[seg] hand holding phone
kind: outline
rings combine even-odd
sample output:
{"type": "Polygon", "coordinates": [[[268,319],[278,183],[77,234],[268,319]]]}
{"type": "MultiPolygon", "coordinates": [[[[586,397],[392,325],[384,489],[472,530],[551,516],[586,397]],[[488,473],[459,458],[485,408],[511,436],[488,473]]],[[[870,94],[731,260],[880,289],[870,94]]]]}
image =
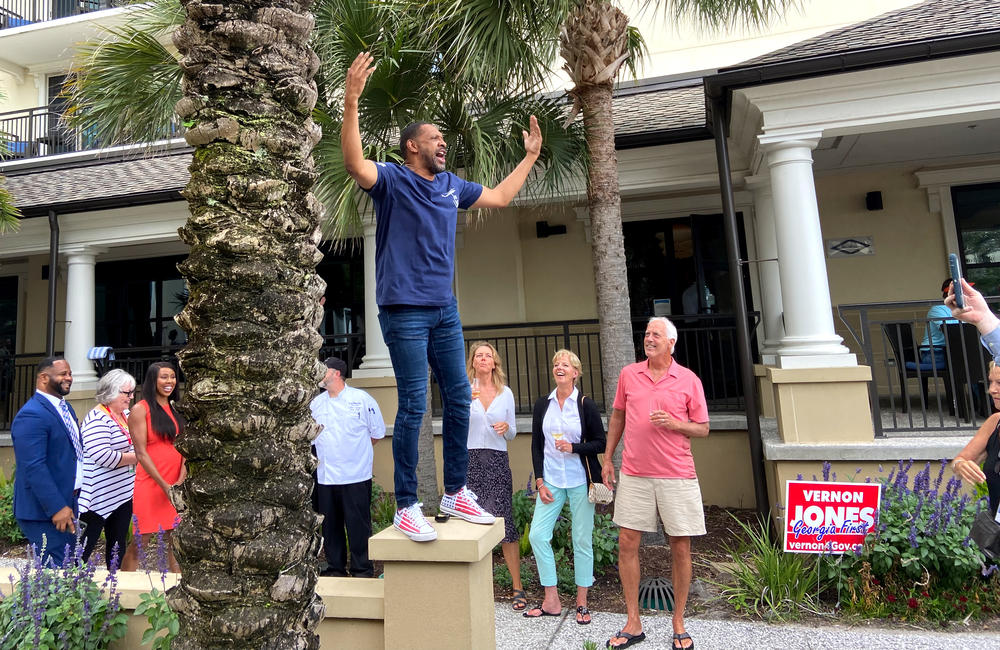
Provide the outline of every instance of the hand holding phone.
{"type": "Polygon", "coordinates": [[[964,309],[965,305],[961,279],[962,279],[961,271],[958,256],[953,253],[949,255],[949,267],[953,283],[952,288],[955,298],[955,305],[960,309],[964,309]]]}

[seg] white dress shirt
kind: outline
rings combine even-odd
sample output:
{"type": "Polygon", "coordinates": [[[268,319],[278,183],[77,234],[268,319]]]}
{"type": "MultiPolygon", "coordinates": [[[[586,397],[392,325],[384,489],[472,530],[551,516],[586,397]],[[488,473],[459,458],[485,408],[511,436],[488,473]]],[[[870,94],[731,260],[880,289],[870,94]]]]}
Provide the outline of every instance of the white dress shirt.
{"type": "Polygon", "coordinates": [[[505,385],[490,404],[489,409],[484,409],[480,399],[473,399],[471,405],[467,448],[472,449],[490,449],[507,452],[507,441],[513,439],[516,434],[515,421],[515,407],[512,391],[505,385]],[[506,421],[509,427],[506,433],[502,436],[497,434],[491,425],[506,421]]]}
{"type": "MultiPolygon", "coordinates": [[[[84,471],[83,468],[83,460],[77,457],[74,490],[78,490],[82,488],[84,471]]],[[[36,389],[36,393],[46,398],[56,410],[57,413],[61,413],[61,403],[64,399],[36,389]]],[[[73,433],[80,439],[79,423],[74,420],[75,431],[73,433]]],[[[63,422],[62,417],[60,414],[60,421],[63,422]]]]}
{"type": "Polygon", "coordinates": [[[317,480],[321,485],[343,485],[361,482],[372,478],[373,450],[373,440],[385,437],[385,425],[377,404],[371,396],[361,390],[346,386],[337,396],[332,396],[326,391],[319,394],[310,403],[313,419],[324,427],[313,443],[316,449],[318,459],[317,480]]]}
{"type": "Polygon", "coordinates": [[[586,484],[587,478],[580,456],[572,453],[566,453],[556,450],[553,432],[561,431],[565,442],[576,443],[581,442],[582,426],[578,405],[578,389],[574,388],[570,396],[566,398],[561,409],[554,389],[550,394],[548,407],[543,418],[542,429],[544,436],[544,450],[543,471],[544,481],[557,488],[571,488],[586,484]]]}

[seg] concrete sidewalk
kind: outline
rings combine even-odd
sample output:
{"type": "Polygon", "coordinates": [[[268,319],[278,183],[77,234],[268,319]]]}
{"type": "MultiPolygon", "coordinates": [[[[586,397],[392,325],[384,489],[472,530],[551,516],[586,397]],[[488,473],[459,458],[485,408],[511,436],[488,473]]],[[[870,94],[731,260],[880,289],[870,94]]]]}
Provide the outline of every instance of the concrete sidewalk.
{"type": "MultiPolygon", "coordinates": [[[[917,631],[845,626],[833,623],[819,627],[790,624],[776,625],[738,620],[724,620],[689,617],[686,626],[698,650],[731,650],[740,648],[816,649],[845,648],[926,650],[945,647],[955,649],[984,650],[1000,648],[1000,634],[980,632],[917,631]]],[[[597,642],[598,648],[604,648],[607,641],[625,622],[625,614],[593,612],[591,625],[582,626],[575,623],[574,610],[565,609],[562,618],[525,619],[520,612],[514,612],[508,604],[497,603],[496,608],[496,646],[498,650],[544,649],[561,650],[582,650],[585,640],[597,642]]],[[[647,640],[632,647],[642,650],[669,649],[672,636],[671,617],[667,615],[642,617],[647,640]]]]}

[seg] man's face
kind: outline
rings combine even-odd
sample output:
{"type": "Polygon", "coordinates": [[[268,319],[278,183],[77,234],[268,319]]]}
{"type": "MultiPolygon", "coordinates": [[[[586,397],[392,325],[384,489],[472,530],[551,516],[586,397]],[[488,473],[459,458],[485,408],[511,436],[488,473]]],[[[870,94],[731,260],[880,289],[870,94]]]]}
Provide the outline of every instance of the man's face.
{"type": "Polygon", "coordinates": [[[54,396],[60,397],[64,397],[69,394],[73,382],[72,373],[69,364],[64,360],[58,360],[50,367],[42,371],[39,376],[39,389],[54,396]]]}
{"type": "Polygon", "coordinates": [[[447,147],[442,134],[438,128],[432,125],[423,125],[418,131],[415,137],[410,139],[407,144],[408,147],[414,146],[417,150],[415,154],[426,168],[435,174],[443,172],[445,168],[447,147]]]}
{"type": "Polygon", "coordinates": [[[337,371],[331,368],[327,368],[326,372],[323,379],[319,384],[320,388],[325,389],[329,387],[337,371]]]}
{"type": "Polygon", "coordinates": [[[644,337],[644,351],[648,359],[653,359],[668,356],[672,353],[676,340],[667,338],[666,326],[660,322],[652,322],[647,325],[644,337]]]}

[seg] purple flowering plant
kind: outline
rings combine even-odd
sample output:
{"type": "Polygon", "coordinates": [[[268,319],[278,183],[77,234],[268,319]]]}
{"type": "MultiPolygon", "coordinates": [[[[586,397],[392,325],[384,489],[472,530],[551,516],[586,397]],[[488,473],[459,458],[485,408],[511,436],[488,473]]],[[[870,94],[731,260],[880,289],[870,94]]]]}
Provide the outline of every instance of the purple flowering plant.
{"type": "Polygon", "coordinates": [[[921,593],[964,588],[981,575],[984,568],[983,556],[970,538],[971,525],[983,502],[963,493],[961,479],[946,475],[947,461],[928,462],[920,469],[910,460],[900,462],[886,475],[880,465],[880,476],[872,482],[882,485],[881,508],[863,546],[855,552],[827,558],[828,576],[837,581],[841,602],[856,608],[865,600],[871,607],[878,603],[890,609],[900,609],[891,603],[907,603],[915,589],[922,616],[930,616],[921,593]],[[901,593],[889,594],[885,585],[897,587],[901,593]],[[886,600],[890,594],[897,600],[886,600]]]}
{"type": "Polygon", "coordinates": [[[121,611],[114,573],[109,574],[101,583],[95,582],[95,561],[82,562],[83,544],[78,540],[74,548],[68,549],[62,566],[58,568],[43,567],[40,554],[29,548],[29,559],[15,571],[19,576],[16,582],[13,573],[9,579],[15,584],[11,594],[0,599],[0,649],[11,650],[71,648],[83,650],[106,648],[111,641],[125,637],[128,615],[121,611]]]}

